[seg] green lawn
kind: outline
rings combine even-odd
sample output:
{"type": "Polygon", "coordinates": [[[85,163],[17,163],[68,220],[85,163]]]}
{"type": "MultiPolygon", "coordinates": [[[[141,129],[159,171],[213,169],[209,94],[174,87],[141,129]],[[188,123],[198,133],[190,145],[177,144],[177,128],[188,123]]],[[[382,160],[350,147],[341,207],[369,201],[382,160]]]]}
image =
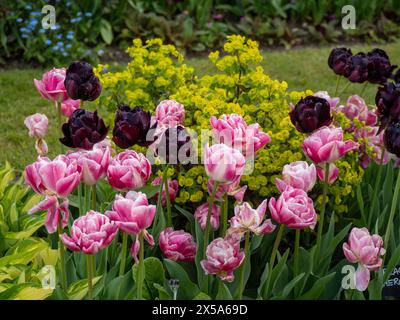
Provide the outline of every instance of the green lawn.
{"type": "MultiPolygon", "coordinates": [[[[40,96],[33,84],[33,78],[40,78],[43,70],[35,69],[12,69],[10,70],[0,70],[0,164],[7,160],[16,168],[22,169],[36,158],[33,139],[29,138],[23,122],[25,117],[36,112],[44,113],[49,117],[50,123],[49,133],[46,139],[50,147],[54,145],[59,137],[54,125],[56,123],[54,107],[40,96]]],[[[302,48],[285,51],[264,51],[264,60],[262,64],[269,75],[273,78],[287,81],[289,85],[289,90],[298,90],[311,89],[315,91],[324,90],[333,93],[336,85],[336,77],[327,65],[327,59],[331,48],[302,48]]],[[[206,58],[187,59],[187,63],[195,67],[199,75],[216,71],[206,58]]],[[[400,42],[379,46],[386,51],[392,59],[392,63],[400,65],[400,42]]],[[[364,92],[364,97],[368,103],[373,104],[376,91],[376,86],[369,85],[364,92]]],[[[350,94],[360,94],[363,85],[351,84],[342,96],[343,99],[350,94]]],[[[373,46],[358,46],[352,47],[353,53],[370,50],[373,46]]],[[[347,83],[342,79],[342,87],[347,83]]],[[[50,156],[54,156],[55,152],[50,152],[50,156]]]]}

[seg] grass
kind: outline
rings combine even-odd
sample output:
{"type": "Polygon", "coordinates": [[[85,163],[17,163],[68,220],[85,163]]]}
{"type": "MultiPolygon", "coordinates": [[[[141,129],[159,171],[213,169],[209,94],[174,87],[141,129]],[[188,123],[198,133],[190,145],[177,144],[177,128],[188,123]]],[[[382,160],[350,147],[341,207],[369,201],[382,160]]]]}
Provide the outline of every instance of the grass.
{"type": "MultiPolygon", "coordinates": [[[[36,156],[33,139],[28,136],[24,121],[25,117],[37,112],[47,114],[50,122],[49,133],[46,139],[50,148],[56,144],[60,135],[56,126],[56,114],[54,106],[48,101],[41,98],[33,84],[33,79],[41,77],[43,70],[37,69],[11,69],[0,71],[0,164],[7,160],[16,168],[21,170],[29,163],[35,160],[36,156]]],[[[286,81],[289,85],[289,90],[298,90],[311,89],[315,91],[324,90],[334,94],[336,83],[336,77],[327,65],[327,59],[331,48],[302,48],[285,51],[270,51],[263,52],[265,58],[262,64],[266,71],[272,78],[286,81]]],[[[195,67],[199,75],[217,71],[207,58],[192,58],[187,60],[187,63],[195,67]]],[[[400,42],[380,46],[392,58],[392,63],[400,64],[395,58],[400,56],[400,42]]],[[[362,95],[369,104],[373,104],[377,87],[369,84],[362,95]]],[[[351,94],[360,94],[363,89],[363,85],[357,84],[351,84],[341,96],[342,100],[351,94]]],[[[353,53],[370,50],[373,46],[358,46],[352,47],[353,53]]],[[[340,91],[344,88],[348,80],[342,79],[340,91]]],[[[57,148],[54,152],[50,152],[49,156],[55,156],[57,148]]]]}

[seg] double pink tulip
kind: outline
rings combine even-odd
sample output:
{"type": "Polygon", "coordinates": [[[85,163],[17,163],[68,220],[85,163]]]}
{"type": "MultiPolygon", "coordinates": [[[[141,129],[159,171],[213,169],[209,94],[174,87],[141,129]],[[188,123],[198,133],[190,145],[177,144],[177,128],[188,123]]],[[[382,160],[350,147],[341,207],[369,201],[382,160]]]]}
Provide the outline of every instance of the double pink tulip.
{"type": "Polygon", "coordinates": [[[154,245],[154,238],[145,230],[150,227],[153,221],[156,211],[156,206],[148,204],[148,200],[145,194],[140,192],[130,191],[124,197],[120,195],[116,195],[115,199],[112,206],[112,211],[107,211],[106,214],[111,220],[115,222],[119,229],[127,233],[136,235],[136,239],[132,246],[131,253],[136,262],[137,260],[137,255],[140,247],[138,236],[142,231],[146,241],[152,246],[154,245]]]}
{"type": "Polygon", "coordinates": [[[234,212],[234,216],[230,220],[230,227],[228,231],[228,234],[236,233],[242,235],[248,231],[253,233],[257,235],[274,232],[275,228],[270,219],[264,219],[265,214],[267,207],[267,200],[264,200],[258,207],[257,209],[254,209],[246,202],[240,205],[235,206],[234,212]]]}
{"type": "MultiPolygon", "coordinates": [[[[178,193],[179,185],[177,180],[175,180],[167,179],[169,196],[171,204],[174,201],[178,193]]],[[[165,186],[163,186],[162,191],[162,198],[161,200],[162,206],[165,206],[167,201],[166,194],[165,186]]],[[[152,181],[151,185],[153,186],[157,186],[161,184],[162,182],[162,178],[158,176],[152,181]]],[[[156,199],[158,199],[159,193],[158,191],[154,197],[156,199]]]]}
{"type": "Polygon", "coordinates": [[[217,238],[208,245],[206,252],[207,259],[201,261],[201,265],[206,274],[210,274],[217,275],[222,281],[226,281],[231,282],[234,280],[234,272],[242,263],[245,257],[244,251],[240,251],[240,241],[233,241],[228,238],[217,238]]]}
{"type": "Polygon", "coordinates": [[[314,187],[316,180],[316,169],[314,164],[309,165],[306,161],[298,161],[288,164],[283,167],[282,176],[282,180],[277,178],[275,179],[276,185],[279,191],[282,192],[286,189],[287,186],[292,186],[290,187],[301,189],[308,192],[314,187]]]}
{"type": "Polygon", "coordinates": [[[358,144],[351,140],[343,141],[343,132],[341,128],[329,127],[322,127],[304,139],[302,146],[304,152],[314,163],[319,164],[332,163],[344,156],[348,152],[358,148],[358,144]]]}
{"type": "Polygon", "coordinates": [[[79,153],[78,159],[78,163],[82,169],[82,181],[86,184],[91,186],[95,185],[98,181],[106,176],[109,165],[111,160],[110,149],[106,148],[96,147],[96,144],[93,149],[89,151],[83,151],[79,153]]]}
{"type": "Polygon", "coordinates": [[[313,96],[321,98],[326,99],[329,105],[331,110],[334,110],[339,102],[340,98],[336,97],[331,97],[328,93],[327,91],[319,91],[313,94],[315,95],[313,96]]]}
{"type": "Polygon", "coordinates": [[[107,170],[107,176],[109,184],[114,188],[121,191],[141,188],[145,185],[151,174],[151,165],[147,158],[141,153],[137,153],[131,150],[125,150],[117,155],[112,161],[107,170]]]}
{"type": "Polygon", "coordinates": [[[74,251],[80,251],[86,254],[95,254],[100,250],[107,247],[114,239],[118,231],[118,227],[105,215],[92,210],[85,215],[80,217],[73,222],[69,236],[65,233],[61,235],[61,239],[65,246],[74,251]]]}
{"type": "MultiPolygon", "coordinates": [[[[230,196],[233,196],[238,203],[242,202],[246,191],[247,189],[247,185],[240,187],[240,178],[232,183],[227,185],[218,185],[215,197],[218,200],[223,200],[223,196],[226,194],[230,196]]],[[[211,196],[212,192],[214,185],[214,181],[210,179],[209,179],[207,183],[207,190],[211,196]]]]}
{"type": "MultiPolygon", "coordinates": [[[[194,215],[195,219],[198,221],[200,226],[202,230],[205,230],[206,228],[207,219],[209,203],[204,203],[197,208],[194,215]]],[[[213,229],[216,230],[219,228],[220,220],[221,208],[213,203],[210,219],[210,224],[213,229]]]]}
{"type": "MultiPolygon", "coordinates": [[[[335,164],[331,163],[329,165],[328,177],[328,181],[327,179],[328,184],[331,184],[338,178],[339,174],[339,168],[336,167],[335,164]]],[[[317,167],[317,173],[318,177],[321,181],[325,181],[325,169],[320,167],[317,167]]]]}
{"type": "Polygon", "coordinates": [[[368,286],[370,278],[370,271],[376,271],[380,269],[382,265],[382,260],[381,256],[385,254],[385,250],[383,246],[383,240],[378,234],[370,235],[370,234],[367,228],[353,228],[350,233],[348,240],[348,242],[343,244],[343,251],[347,260],[352,263],[358,263],[358,267],[355,276],[355,280],[356,288],[360,291],[366,290],[368,286]]]}
{"type": "Polygon", "coordinates": [[[366,126],[374,126],[377,122],[377,117],[376,112],[370,111],[368,107],[363,99],[357,95],[354,95],[349,97],[347,101],[345,106],[341,105],[336,108],[336,111],[344,114],[348,119],[353,120],[357,118],[359,121],[364,122],[366,126]]]}
{"type": "Polygon", "coordinates": [[[53,69],[43,74],[42,80],[38,80],[34,79],[34,83],[39,92],[43,98],[54,101],[61,102],[68,99],[67,91],[64,85],[64,81],[66,76],[66,71],[64,67],[59,69],[53,68],[53,69]]]}
{"type": "Polygon", "coordinates": [[[169,127],[173,127],[179,125],[183,125],[184,120],[185,116],[185,110],[183,105],[174,100],[162,100],[158,105],[155,112],[155,119],[160,126],[169,127]]]}
{"type": "Polygon", "coordinates": [[[81,101],[79,100],[75,100],[68,98],[68,99],[63,101],[61,104],[61,110],[63,114],[67,117],[70,117],[71,115],[75,110],[80,108],[80,105],[81,101]]]}
{"type": "Polygon", "coordinates": [[[278,200],[271,198],[269,204],[269,209],[272,217],[277,223],[286,225],[290,228],[297,229],[304,229],[309,227],[313,230],[317,222],[317,216],[314,208],[312,199],[308,197],[307,193],[303,190],[289,187],[284,191],[282,192],[278,200]]]}
{"type": "Polygon", "coordinates": [[[46,134],[48,130],[48,119],[46,115],[38,113],[37,113],[27,117],[26,118],[24,122],[25,126],[28,128],[29,132],[29,136],[38,139],[43,139],[46,134]]]}
{"type": "Polygon", "coordinates": [[[235,114],[228,115],[222,115],[220,119],[217,119],[214,115],[210,119],[211,125],[213,129],[213,133],[216,139],[219,143],[223,143],[242,152],[245,157],[253,156],[256,151],[263,147],[271,141],[269,135],[261,131],[258,123],[248,125],[241,115],[235,114]]]}
{"type": "Polygon", "coordinates": [[[183,230],[175,231],[170,227],[168,227],[160,233],[159,240],[159,246],[162,252],[165,257],[171,260],[182,262],[190,262],[194,261],[196,253],[196,245],[191,234],[184,231],[183,230]]]}
{"type": "Polygon", "coordinates": [[[240,179],[244,171],[246,162],[245,158],[240,151],[229,147],[224,144],[217,144],[210,147],[207,145],[204,150],[204,160],[205,170],[208,176],[214,181],[220,184],[225,185],[235,183],[240,179]]]}

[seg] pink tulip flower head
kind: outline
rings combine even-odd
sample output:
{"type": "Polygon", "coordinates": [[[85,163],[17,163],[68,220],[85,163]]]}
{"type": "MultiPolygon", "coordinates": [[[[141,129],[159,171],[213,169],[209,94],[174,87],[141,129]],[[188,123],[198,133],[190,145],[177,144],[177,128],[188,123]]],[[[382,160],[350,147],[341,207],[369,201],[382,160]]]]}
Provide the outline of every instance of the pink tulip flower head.
{"type": "Polygon", "coordinates": [[[254,155],[256,151],[263,147],[271,141],[269,135],[261,131],[258,123],[248,125],[240,115],[236,114],[232,114],[228,115],[222,115],[220,119],[218,119],[213,115],[210,120],[214,135],[217,141],[225,144],[240,151],[247,158],[254,155]]]}
{"type": "MultiPolygon", "coordinates": [[[[202,230],[206,229],[208,210],[209,205],[208,203],[204,203],[197,208],[194,215],[195,219],[198,221],[200,226],[202,230]]],[[[219,228],[219,223],[220,219],[221,209],[220,207],[214,204],[213,203],[210,219],[210,224],[213,229],[216,230],[219,228]]]]}
{"type": "Polygon", "coordinates": [[[225,185],[235,183],[242,175],[244,171],[246,162],[245,157],[237,150],[229,147],[224,144],[217,144],[210,147],[205,145],[204,156],[204,160],[205,170],[208,176],[214,181],[220,184],[225,185]]]}
{"type": "Polygon", "coordinates": [[[85,215],[80,217],[73,222],[71,229],[70,236],[65,233],[61,235],[61,240],[67,247],[73,251],[80,251],[86,254],[95,254],[100,250],[107,247],[114,239],[118,231],[118,227],[105,215],[92,210],[85,215]]]}
{"type": "Polygon", "coordinates": [[[390,155],[386,149],[382,152],[383,141],[383,137],[384,131],[379,132],[379,127],[375,126],[364,126],[354,131],[354,136],[360,143],[359,152],[359,156],[360,164],[365,170],[369,165],[372,159],[379,165],[381,164],[381,159],[383,160],[383,164],[387,164],[390,159],[390,155]]]}
{"type": "Polygon", "coordinates": [[[174,100],[162,100],[158,105],[155,112],[155,119],[159,125],[167,127],[173,127],[179,125],[183,125],[184,120],[185,116],[185,110],[183,105],[174,100]]]}
{"type": "MultiPolygon", "coordinates": [[[[328,177],[328,181],[327,179],[328,184],[331,184],[338,178],[339,174],[339,168],[336,167],[335,164],[331,163],[329,164],[328,177]]],[[[317,173],[318,177],[321,181],[325,181],[325,168],[317,167],[317,173]]]]}
{"type": "MultiPolygon", "coordinates": [[[[245,193],[247,189],[247,185],[240,187],[240,179],[237,179],[237,180],[230,184],[226,185],[218,185],[217,190],[215,195],[215,199],[219,200],[223,200],[224,195],[226,194],[234,197],[236,201],[240,203],[244,201],[243,200],[245,193]]],[[[212,194],[212,192],[214,185],[214,181],[210,179],[209,179],[207,183],[207,188],[210,195],[212,194]]]]}
{"type": "Polygon", "coordinates": [[[344,156],[348,152],[358,148],[358,144],[351,140],[343,141],[343,132],[341,128],[327,127],[322,127],[304,139],[302,146],[304,152],[314,163],[319,164],[326,163],[330,163],[334,162],[344,156]]]}
{"type": "Polygon", "coordinates": [[[327,91],[319,91],[314,94],[315,98],[316,97],[322,98],[328,101],[328,102],[330,106],[331,110],[334,110],[339,102],[340,98],[336,97],[332,98],[332,96],[331,98],[327,91]]]}
{"type": "Polygon", "coordinates": [[[75,100],[68,98],[68,99],[62,102],[61,105],[61,110],[63,114],[67,117],[70,117],[71,115],[75,110],[80,108],[80,105],[81,101],[79,100],[75,100]]]}
{"type": "Polygon", "coordinates": [[[110,152],[109,148],[94,148],[89,151],[82,151],[78,159],[78,163],[82,169],[82,181],[86,184],[90,186],[95,185],[98,181],[106,176],[107,172],[111,159],[110,152]]]}
{"type": "Polygon", "coordinates": [[[357,118],[359,121],[363,122],[368,126],[374,126],[377,122],[377,117],[376,112],[370,111],[368,107],[363,99],[357,95],[354,95],[349,97],[345,106],[341,105],[336,108],[336,111],[344,114],[349,120],[353,120],[357,118]]]}
{"type": "Polygon", "coordinates": [[[138,237],[139,233],[143,233],[144,237],[151,247],[154,245],[154,238],[145,230],[150,227],[153,221],[156,211],[156,206],[147,204],[149,203],[145,194],[140,192],[130,191],[124,197],[120,195],[116,195],[112,208],[112,211],[107,211],[106,214],[111,220],[115,222],[119,229],[127,233],[136,235],[136,239],[132,247],[131,254],[137,262],[137,255],[140,244],[138,237]]]}
{"type": "Polygon", "coordinates": [[[308,165],[307,161],[297,161],[292,163],[285,165],[282,172],[282,179],[275,179],[276,184],[279,191],[282,192],[286,189],[287,186],[290,186],[294,188],[298,188],[308,192],[312,189],[315,184],[316,180],[316,169],[314,164],[308,165]]]}
{"type": "Polygon", "coordinates": [[[277,223],[286,225],[290,228],[297,229],[304,229],[308,227],[314,230],[317,220],[317,216],[314,208],[312,199],[308,197],[307,193],[303,190],[289,187],[284,191],[282,192],[278,200],[271,198],[269,204],[269,209],[272,217],[277,223]]]}
{"type": "Polygon", "coordinates": [[[38,113],[32,115],[27,117],[24,122],[29,131],[29,136],[38,139],[43,139],[47,132],[48,128],[48,119],[46,115],[38,113]]]}
{"type": "Polygon", "coordinates": [[[234,279],[234,270],[238,268],[242,263],[245,257],[244,251],[240,251],[240,241],[230,241],[229,239],[217,238],[208,245],[206,252],[207,259],[201,261],[201,265],[206,274],[211,274],[216,275],[223,281],[232,282],[234,279]]]}
{"type": "Polygon", "coordinates": [[[114,188],[121,191],[142,188],[151,175],[151,166],[149,161],[143,154],[130,150],[125,150],[117,155],[110,164],[107,171],[107,176],[109,184],[114,188]]]}
{"type": "Polygon", "coordinates": [[[53,69],[43,74],[42,80],[38,80],[34,79],[34,83],[39,92],[43,98],[54,101],[61,102],[69,98],[68,97],[64,84],[66,73],[65,68],[58,69],[54,68],[53,69]]]}
{"type": "Polygon", "coordinates": [[[175,231],[170,227],[168,227],[161,232],[159,238],[159,245],[162,252],[165,257],[171,260],[181,262],[190,262],[194,261],[196,253],[196,245],[191,234],[184,231],[183,230],[175,231]]]}
{"type": "Polygon", "coordinates": [[[366,290],[368,286],[370,278],[370,271],[376,271],[380,269],[382,265],[382,260],[381,256],[385,254],[385,250],[383,246],[383,240],[378,234],[370,235],[370,234],[367,228],[353,228],[350,233],[348,242],[343,244],[343,251],[346,258],[350,263],[358,263],[358,267],[355,276],[355,282],[357,290],[362,291],[366,290]]]}
{"type": "MultiPolygon", "coordinates": [[[[175,199],[178,193],[179,185],[177,180],[175,180],[167,179],[168,183],[168,189],[170,201],[172,203],[175,199]]],[[[162,191],[162,196],[161,201],[163,207],[164,205],[165,207],[167,198],[166,197],[166,193],[165,186],[163,186],[162,191]]],[[[162,178],[158,176],[152,181],[151,185],[153,186],[157,186],[161,184],[162,182],[162,178]]],[[[154,197],[156,199],[158,199],[159,193],[158,191],[154,197]]]]}
{"type": "Polygon", "coordinates": [[[235,206],[234,212],[234,216],[230,220],[230,227],[227,234],[237,233],[242,235],[248,231],[253,233],[257,235],[274,232],[275,228],[275,224],[274,226],[269,218],[264,220],[265,212],[267,208],[267,200],[264,200],[258,207],[257,209],[254,209],[246,202],[240,205],[235,206]]]}

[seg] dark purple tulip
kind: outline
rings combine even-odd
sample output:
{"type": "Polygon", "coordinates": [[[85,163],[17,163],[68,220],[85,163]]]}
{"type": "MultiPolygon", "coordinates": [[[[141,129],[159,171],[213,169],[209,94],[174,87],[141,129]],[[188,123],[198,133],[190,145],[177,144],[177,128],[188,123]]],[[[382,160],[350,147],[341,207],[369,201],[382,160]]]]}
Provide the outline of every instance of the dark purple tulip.
{"type": "Polygon", "coordinates": [[[368,61],[369,59],[368,80],[370,83],[379,84],[384,84],[388,78],[391,78],[393,70],[397,67],[396,66],[392,66],[388,57],[385,51],[377,48],[367,53],[368,61]]]}
{"type": "Polygon", "coordinates": [[[393,120],[400,120],[400,84],[388,83],[383,86],[384,87],[379,87],[375,98],[375,102],[377,107],[377,113],[380,124],[380,130],[384,129],[389,122],[393,120]]]}
{"type": "Polygon", "coordinates": [[[395,83],[400,83],[400,70],[399,68],[393,76],[392,74],[392,78],[395,83]]]}
{"type": "Polygon", "coordinates": [[[362,83],[365,82],[368,78],[368,73],[370,62],[366,54],[362,52],[352,56],[349,61],[349,63],[346,68],[346,74],[345,76],[352,82],[362,83]]]}
{"type": "Polygon", "coordinates": [[[400,122],[398,121],[394,121],[389,124],[386,129],[383,136],[384,143],[386,148],[390,153],[394,154],[398,157],[400,157],[400,122]]]}
{"type": "Polygon", "coordinates": [[[352,54],[351,50],[343,47],[341,48],[333,48],[331,52],[328,59],[328,64],[329,66],[336,74],[344,76],[346,75],[346,68],[352,55],[352,54]]]}
{"type": "Polygon", "coordinates": [[[106,127],[104,121],[97,115],[97,111],[92,112],[82,109],[76,109],[69,118],[67,123],[62,124],[62,130],[64,137],[60,139],[60,142],[71,148],[79,148],[88,150],[92,149],[94,144],[100,142],[106,138],[108,131],[108,127],[106,127]]]}
{"type": "Polygon", "coordinates": [[[303,98],[296,104],[294,108],[290,113],[290,117],[291,121],[298,131],[304,133],[310,133],[323,126],[327,126],[331,123],[333,119],[330,110],[330,106],[327,100],[319,97],[312,96],[308,96],[303,98]]]}
{"type": "Polygon", "coordinates": [[[66,77],[64,83],[66,89],[69,97],[74,100],[85,100],[92,101],[98,98],[101,92],[102,87],[98,78],[94,73],[92,67],[89,63],[81,61],[72,62],[66,71],[66,77]]]}
{"type": "MultiPolygon", "coordinates": [[[[120,105],[116,113],[114,129],[113,130],[113,141],[121,148],[125,149],[130,147],[136,144],[142,146],[146,146],[150,145],[153,141],[152,139],[148,139],[147,135],[150,129],[151,117],[150,112],[143,111],[140,107],[136,107],[132,109],[127,105],[120,105]]],[[[153,127],[155,128],[156,124],[153,127]]]]}

